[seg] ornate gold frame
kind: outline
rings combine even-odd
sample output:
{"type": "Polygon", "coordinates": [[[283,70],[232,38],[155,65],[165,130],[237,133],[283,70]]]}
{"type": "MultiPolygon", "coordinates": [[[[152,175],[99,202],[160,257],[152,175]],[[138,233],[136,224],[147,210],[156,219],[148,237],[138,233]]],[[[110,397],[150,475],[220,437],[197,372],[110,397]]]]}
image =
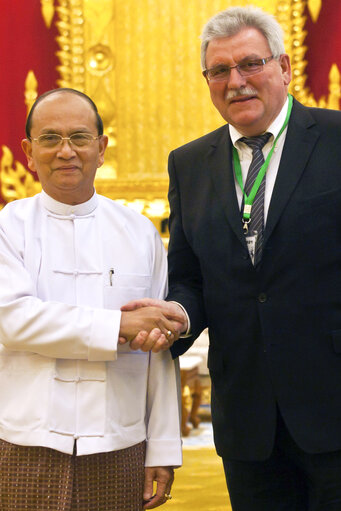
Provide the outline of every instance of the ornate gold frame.
{"type": "MultiPolygon", "coordinates": [[[[198,37],[205,22],[211,15],[229,6],[249,4],[246,0],[106,0],[41,0],[42,14],[48,27],[55,15],[58,32],[60,86],[77,88],[89,94],[99,107],[109,140],[105,166],[99,169],[96,182],[98,192],[125,203],[150,217],[161,232],[162,220],[168,216],[167,189],[167,157],[170,150],[221,125],[222,121],[211,103],[204,80],[200,80],[200,42],[198,37]]],[[[254,3],[276,16],[284,28],[287,50],[292,60],[293,74],[291,89],[297,99],[306,104],[338,108],[340,93],[340,77],[336,65],[331,69],[329,98],[317,102],[305,85],[306,49],[304,42],[306,36],[304,10],[307,5],[313,15],[318,15],[322,0],[259,0],[254,3]]],[[[1,164],[2,180],[2,193],[6,201],[34,193],[39,187],[11,157],[10,152],[5,151],[1,164]]],[[[32,71],[26,79],[26,103],[29,108],[37,94],[37,84],[32,71]]]]}

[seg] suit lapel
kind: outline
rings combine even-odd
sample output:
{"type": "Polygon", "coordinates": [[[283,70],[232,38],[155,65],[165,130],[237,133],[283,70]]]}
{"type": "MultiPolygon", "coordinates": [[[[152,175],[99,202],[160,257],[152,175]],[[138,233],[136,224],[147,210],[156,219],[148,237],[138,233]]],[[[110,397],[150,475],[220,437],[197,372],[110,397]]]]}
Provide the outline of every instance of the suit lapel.
{"type": "Polygon", "coordinates": [[[207,167],[213,183],[213,186],[224,211],[227,220],[232,229],[235,233],[242,244],[246,247],[246,244],[242,229],[242,223],[236,193],[234,177],[232,166],[232,150],[228,127],[225,125],[223,129],[218,131],[217,136],[210,147],[207,160],[207,167]]]}
{"type": "MultiPolygon", "coordinates": [[[[311,116],[308,109],[295,101],[289,124],[280,164],[270,204],[264,236],[264,244],[268,240],[293,192],[298,183],[313,149],[320,134],[314,120],[311,116]]],[[[210,147],[207,159],[207,167],[211,177],[215,191],[224,211],[227,221],[242,244],[246,247],[245,237],[243,233],[240,213],[236,194],[234,177],[232,165],[232,146],[227,125],[217,131],[217,135],[210,147]]]]}
{"type": "Polygon", "coordinates": [[[308,160],[320,134],[315,122],[307,109],[295,101],[294,106],[289,124],[279,168],[274,188],[271,199],[264,236],[264,245],[269,238],[300,179],[305,169],[308,160]]]}

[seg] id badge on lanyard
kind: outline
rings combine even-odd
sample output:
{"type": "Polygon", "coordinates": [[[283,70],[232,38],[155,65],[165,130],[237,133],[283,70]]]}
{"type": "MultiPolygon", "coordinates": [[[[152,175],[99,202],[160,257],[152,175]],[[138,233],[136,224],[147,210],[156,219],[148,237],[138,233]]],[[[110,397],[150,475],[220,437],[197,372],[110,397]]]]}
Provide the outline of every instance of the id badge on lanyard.
{"type": "Polygon", "coordinates": [[[233,155],[233,163],[237,181],[244,195],[244,209],[242,215],[243,228],[250,254],[253,253],[254,256],[258,233],[255,230],[253,233],[249,232],[248,227],[251,217],[252,205],[257,192],[260,185],[269,165],[273,153],[279,138],[288,124],[293,104],[293,97],[289,93],[288,98],[289,100],[287,114],[283,125],[275,140],[271,149],[266,159],[259,172],[249,195],[247,196],[244,189],[241,167],[238,153],[235,147],[232,147],[233,155]]]}

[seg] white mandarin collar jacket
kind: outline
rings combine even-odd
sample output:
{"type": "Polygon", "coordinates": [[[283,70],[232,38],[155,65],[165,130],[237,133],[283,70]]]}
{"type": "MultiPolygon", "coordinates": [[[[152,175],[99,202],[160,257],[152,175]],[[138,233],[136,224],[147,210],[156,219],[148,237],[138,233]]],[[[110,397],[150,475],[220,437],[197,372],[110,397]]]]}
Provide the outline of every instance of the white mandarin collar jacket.
{"type": "Polygon", "coordinates": [[[158,354],[131,351],[128,345],[118,346],[120,319],[120,306],[130,300],[148,296],[163,299],[167,290],[167,268],[165,252],[159,236],[151,222],[137,213],[95,193],[88,202],[75,206],[59,203],[43,192],[34,197],[9,203],[0,214],[0,438],[10,442],[23,445],[41,445],[72,454],[76,438],[78,455],[89,454],[125,448],[147,439],[146,466],[181,465],[181,448],[177,386],[177,369],[168,351],[158,354]]]}

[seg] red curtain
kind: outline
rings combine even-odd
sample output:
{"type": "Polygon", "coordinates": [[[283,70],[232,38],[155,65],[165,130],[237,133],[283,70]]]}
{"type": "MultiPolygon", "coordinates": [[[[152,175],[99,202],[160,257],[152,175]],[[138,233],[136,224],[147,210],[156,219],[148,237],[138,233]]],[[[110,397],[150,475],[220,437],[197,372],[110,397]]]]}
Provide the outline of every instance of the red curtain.
{"type": "Polygon", "coordinates": [[[336,63],[341,72],[341,4],[340,0],[323,0],[317,21],[313,21],[309,10],[306,6],[306,13],[307,19],[305,27],[308,33],[305,40],[305,44],[308,48],[306,55],[308,63],[306,68],[307,78],[306,84],[313,93],[316,100],[319,100],[323,96],[328,97],[328,87],[329,81],[328,77],[332,64],[336,63]]]}
{"type": "Polygon", "coordinates": [[[14,159],[26,165],[26,160],[20,146],[21,139],[24,138],[24,129],[27,111],[25,103],[25,82],[28,72],[32,70],[38,82],[38,95],[57,86],[56,82],[58,77],[56,67],[59,63],[56,53],[58,46],[56,40],[57,31],[53,20],[49,29],[43,19],[40,0],[0,0],[0,105],[1,116],[0,131],[0,158],[2,154],[2,145],[7,146],[13,153],[14,159]]]}

